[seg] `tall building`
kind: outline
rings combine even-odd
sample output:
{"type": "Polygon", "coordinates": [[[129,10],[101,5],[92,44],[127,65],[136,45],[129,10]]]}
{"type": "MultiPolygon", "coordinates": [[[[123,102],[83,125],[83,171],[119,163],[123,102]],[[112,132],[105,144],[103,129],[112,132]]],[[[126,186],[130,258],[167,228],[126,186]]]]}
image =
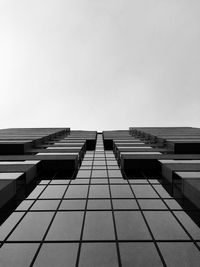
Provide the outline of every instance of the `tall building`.
{"type": "Polygon", "coordinates": [[[0,234],[0,266],[4,267],[43,266],[85,266],[90,267],[103,266],[113,267],[120,266],[199,266],[200,254],[200,129],[191,127],[143,128],[132,127],[126,130],[97,132],[93,131],[74,131],[69,128],[48,128],[8,129],[0,130],[0,234]]]}

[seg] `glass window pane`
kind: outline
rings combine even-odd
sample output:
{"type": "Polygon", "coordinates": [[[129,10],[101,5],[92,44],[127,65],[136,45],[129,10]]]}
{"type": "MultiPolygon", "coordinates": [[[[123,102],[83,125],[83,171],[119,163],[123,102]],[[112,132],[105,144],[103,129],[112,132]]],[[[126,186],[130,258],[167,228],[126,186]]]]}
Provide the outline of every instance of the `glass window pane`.
{"type": "Polygon", "coordinates": [[[109,186],[111,187],[111,192],[112,198],[134,198],[134,196],[129,186],[130,185],[113,185],[109,186]]]}
{"type": "Polygon", "coordinates": [[[62,198],[63,195],[67,187],[67,185],[49,185],[40,196],[40,198],[62,198]]]}
{"type": "Polygon", "coordinates": [[[18,207],[17,206],[16,210],[23,210],[21,211],[25,210],[28,210],[30,206],[31,206],[34,201],[35,200],[25,200],[23,201],[22,201],[18,207]]]}
{"type": "Polygon", "coordinates": [[[137,242],[133,243],[129,242],[131,243],[121,243],[119,244],[121,257],[122,262],[122,266],[132,267],[133,266],[143,266],[148,267],[146,266],[153,267],[151,266],[158,267],[162,267],[163,265],[160,258],[154,243],[148,242],[137,242]]]}
{"type": "Polygon", "coordinates": [[[167,204],[170,209],[177,209],[182,210],[182,208],[178,202],[176,200],[172,199],[166,199],[164,200],[166,204],[167,204]]]}
{"type": "Polygon", "coordinates": [[[158,243],[158,245],[160,249],[165,261],[168,267],[169,266],[175,266],[173,267],[180,266],[189,266],[187,267],[194,266],[198,266],[200,261],[200,253],[199,251],[192,242],[170,242],[161,242],[163,243],[158,243]]]}
{"type": "Polygon", "coordinates": [[[104,200],[88,200],[87,209],[111,209],[111,205],[110,200],[102,199],[104,200]]]}
{"type": "Polygon", "coordinates": [[[79,240],[80,238],[81,229],[82,225],[83,217],[83,212],[79,212],[73,211],[75,212],[58,212],[56,215],[47,235],[46,240],[79,240]]]}
{"type": "Polygon", "coordinates": [[[109,211],[88,211],[86,214],[85,224],[84,226],[83,239],[86,240],[108,240],[115,239],[113,222],[112,213],[109,211]]]}
{"type": "Polygon", "coordinates": [[[115,218],[117,229],[118,239],[121,240],[129,240],[142,239],[140,240],[147,239],[151,239],[151,237],[147,227],[143,218],[140,211],[115,211],[115,218]]]}
{"type": "Polygon", "coordinates": [[[70,185],[64,197],[67,198],[86,198],[87,196],[88,189],[88,185],[70,185]]]}
{"type": "Polygon", "coordinates": [[[159,198],[159,197],[156,192],[152,189],[150,185],[131,185],[132,188],[137,198],[159,198]]]}
{"type": "Polygon", "coordinates": [[[129,200],[123,199],[113,199],[113,208],[116,209],[139,209],[137,204],[136,201],[137,200],[131,199],[127,199],[129,200]]]}
{"type": "Polygon", "coordinates": [[[56,180],[52,180],[50,184],[70,184],[68,183],[72,180],[61,179],[63,180],[58,179],[54,179],[56,180]]]}
{"type": "Polygon", "coordinates": [[[44,185],[42,184],[47,184],[51,181],[49,180],[41,180],[42,181],[38,184],[44,185]]]}
{"type": "Polygon", "coordinates": [[[94,163],[92,164],[97,165],[105,165],[106,164],[105,160],[94,160],[94,163]]]}
{"type": "Polygon", "coordinates": [[[110,184],[128,184],[126,180],[122,179],[109,179],[110,184]]]}
{"type": "Polygon", "coordinates": [[[118,166],[117,161],[113,160],[107,160],[107,165],[111,166],[110,165],[118,166]]]}
{"type": "Polygon", "coordinates": [[[81,179],[77,178],[77,179],[71,181],[71,185],[76,184],[89,184],[89,179],[81,179]]]}
{"type": "Polygon", "coordinates": [[[107,171],[105,170],[93,170],[92,173],[92,177],[98,177],[96,178],[101,177],[105,177],[106,179],[107,175],[107,171]]]}
{"type": "Polygon", "coordinates": [[[168,192],[164,189],[162,185],[153,185],[153,186],[161,197],[164,198],[172,198],[168,192]]]}
{"type": "Polygon", "coordinates": [[[173,212],[183,225],[185,228],[193,238],[194,239],[200,239],[200,229],[188,215],[183,211],[175,211],[173,212]]]}
{"type": "Polygon", "coordinates": [[[108,185],[91,185],[90,187],[89,194],[89,198],[109,198],[110,196],[109,189],[108,185]]]}
{"type": "Polygon", "coordinates": [[[37,200],[31,208],[31,210],[56,210],[60,201],[58,200],[37,200]]]}
{"type": "Polygon", "coordinates": [[[37,241],[42,240],[42,239],[49,224],[52,218],[53,214],[52,212],[30,212],[25,215],[25,216],[11,235],[8,240],[17,241],[23,240],[29,241],[27,240],[33,241],[33,240],[37,241]]]}
{"type": "Polygon", "coordinates": [[[178,222],[171,213],[172,212],[164,211],[144,211],[144,214],[151,229],[155,238],[155,239],[159,240],[163,239],[166,240],[166,239],[170,240],[180,239],[184,239],[188,240],[189,238],[188,236],[178,222]]]}
{"type": "Polygon", "coordinates": [[[2,267],[26,267],[30,265],[33,258],[39,245],[38,244],[22,243],[16,243],[14,244],[4,244],[2,248],[1,247],[0,258],[0,263],[2,267]]]}
{"type": "Polygon", "coordinates": [[[6,237],[18,222],[22,217],[25,213],[23,212],[13,212],[3,224],[1,225],[0,230],[0,240],[4,240],[6,237]]]}
{"type": "Polygon", "coordinates": [[[74,267],[76,263],[77,254],[78,248],[78,243],[46,243],[48,244],[43,244],[34,264],[34,267],[40,267],[44,266],[53,267],[59,266],[60,267],[74,267]]]}
{"type": "Polygon", "coordinates": [[[113,243],[83,243],[81,249],[81,251],[79,263],[79,267],[91,266],[114,267],[118,266],[118,260],[117,256],[116,245],[113,243]]]}
{"type": "Polygon", "coordinates": [[[102,179],[91,179],[91,184],[108,184],[108,179],[104,179],[100,178],[102,179]]]}
{"type": "Polygon", "coordinates": [[[122,177],[121,171],[119,170],[108,170],[109,177],[111,178],[118,177],[122,177]]]}
{"type": "Polygon", "coordinates": [[[141,208],[142,209],[148,209],[152,210],[157,209],[167,210],[167,207],[162,200],[158,199],[139,199],[138,201],[141,208]]]}
{"type": "Polygon", "coordinates": [[[77,173],[77,178],[90,178],[91,172],[91,170],[79,170],[78,175],[77,173]]]}
{"type": "Polygon", "coordinates": [[[36,186],[36,187],[27,198],[28,199],[36,199],[44,189],[46,187],[44,186],[36,186]]]}
{"type": "Polygon", "coordinates": [[[129,179],[129,183],[132,184],[148,184],[148,181],[145,179],[129,179]]]}
{"type": "Polygon", "coordinates": [[[77,200],[73,199],[75,200],[64,200],[62,201],[60,206],[59,209],[62,210],[84,210],[85,208],[86,200],[77,200]]]}

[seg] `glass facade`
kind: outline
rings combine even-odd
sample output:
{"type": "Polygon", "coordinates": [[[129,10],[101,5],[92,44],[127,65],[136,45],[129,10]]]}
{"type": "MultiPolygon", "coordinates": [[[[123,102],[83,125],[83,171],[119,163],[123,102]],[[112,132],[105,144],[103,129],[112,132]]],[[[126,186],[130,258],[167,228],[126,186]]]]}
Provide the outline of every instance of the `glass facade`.
{"type": "Polygon", "coordinates": [[[0,255],[0,266],[9,267],[38,266],[68,266],[109,266],[198,266],[200,261],[200,229],[188,214],[169,192],[163,186],[160,178],[140,172],[125,180],[112,150],[104,150],[102,134],[97,134],[96,150],[87,150],[81,165],[75,178],[71,180],[64,176],[60,179],[55,179],[54,175],[50,175],[45,179],[39,177],[37,186],[20,204],[3,224],[0,229],[0,240],[1,244],[0,255]]]}

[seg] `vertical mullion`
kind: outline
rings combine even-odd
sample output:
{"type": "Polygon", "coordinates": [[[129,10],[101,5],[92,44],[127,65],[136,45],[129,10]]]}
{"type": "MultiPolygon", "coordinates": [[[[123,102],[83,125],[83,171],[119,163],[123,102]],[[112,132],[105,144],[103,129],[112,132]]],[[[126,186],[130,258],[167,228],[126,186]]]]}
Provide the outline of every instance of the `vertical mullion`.
{"type": "MultiPolygon", "coordinates": [[[[150,182],[152,188],[158,195],[159,196],[161,201],[167,206],[168,210],[165,212],[170,212],[175,219],[175,220],[179,221],[178,222],[189,237],[191,241],[192,242],[193,242],[195,246],[196,246],[199,251],[200,251],[200,249],[197,243],[199,241],[194,240],[193,238],[181,222],[177,217],[172,211],[169,207],[167,203],[166,204],[161,196],[152,185],[150,182]]],[[[146,177],[146,176],[143,172],[143,176],[146,177]]],[[[185,212],[184,209],[183,212],[185,212]]],[[[182,242],[184,242],[183,240],[182,242]]]]}
{"type": "MultiPolygon", "coordinates": [[[[24,211],[24,214],[12,229],[3,241],[1,242],[0,247],[1,248],[6,241],[14,231],[26,215],[30,210],[31,208],[35,203],[41,195],[46,189],[48,186],[50,182],[48,184],[44,185],[44,188],[40,193],[34,200],[33,202],[28,209],[24,211]]],[[[55,177],[56,173],[55,173],[53,177],[55,177]]]]}
{"type": "Polygon", "coordinates": [[[114,213],[112,198],[111,189],[110,183],[108,170],[107,159],[105,154],[105,150],[104,149],[104,154],[105,158],[106,166],[108,181],[109,190],[110,196],[111,207],[112,211],[112,215],[114,228],[116,243],[117,252],[118,258],[118,262],[119,266],[122,266],[120,252],[118,238],[116,225],[114,213]]]}
{"type": "Polygon", "coordinates": [[[93,158],[91,166],[90,173],[88,188],[87,194],[85,207],[83,219],[81,231],[79,245],[77,255],[76,266],[80,265],[79,264],[81,249],[82,245],[82,241],[84,228],[86,215],[87,209],[88,200],[89,196],[89,193],[91,181],[92,173],[94,161],[94,155],[93,153],[93,158]]]}
{"type": "Polygon", "coordinates": [[[69,188],[71,181],[70,181],[68,185],[67,183],[67,186],[61,198],[60,199],[59,203],[52,217],[52,219],[51,219],[46,231],[45,232],[45,233],[36,252],[34,256],[30,265],[30,267],[32,267],[39,253],[42,246],[52,224],[59,209],[63,199],[64,199],[64,195],[66,194],[68,188],[69,188]]]}
{"type": "Polygon", "coordinates": [[[130,184],[129,179],[126,180],[128,180],[128,184],[133,194],[139,208],[139,210],[141,213],[147,227],[151,236],[155,246],[157,250],[161,260],[164,266],[167,267],[167,266],[161,252],[155,239],[149,225],[148,224],[148,223],[143,212],[143,210],[142,210],[140,205],[138,199],[137,199],[133,189],[132,188],[130,184]]]}

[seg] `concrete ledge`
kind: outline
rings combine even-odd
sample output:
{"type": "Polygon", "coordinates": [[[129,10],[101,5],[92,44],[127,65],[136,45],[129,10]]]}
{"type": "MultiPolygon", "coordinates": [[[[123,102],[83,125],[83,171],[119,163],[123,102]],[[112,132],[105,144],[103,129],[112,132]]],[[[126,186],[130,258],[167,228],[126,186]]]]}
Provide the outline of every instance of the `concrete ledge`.
{"type": "Polygon", "coordinates": [[[200,208],[200,172],[176,172],[175,174],[180,178],[182,185],[182,192],[184,196],[188,199],[198,208],[200,208]]]}
{"type": "Polygon", "coordinates": [[[1,208],[15,196],[16,192],[16,181],[14,180],[4,180],[0,179],[0,208],[1,208]]]}

